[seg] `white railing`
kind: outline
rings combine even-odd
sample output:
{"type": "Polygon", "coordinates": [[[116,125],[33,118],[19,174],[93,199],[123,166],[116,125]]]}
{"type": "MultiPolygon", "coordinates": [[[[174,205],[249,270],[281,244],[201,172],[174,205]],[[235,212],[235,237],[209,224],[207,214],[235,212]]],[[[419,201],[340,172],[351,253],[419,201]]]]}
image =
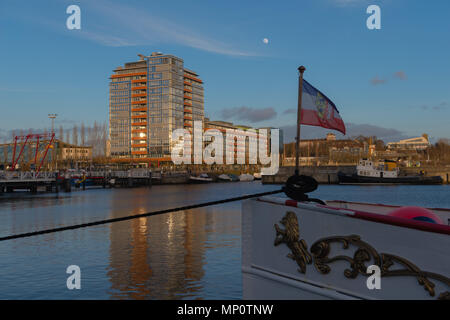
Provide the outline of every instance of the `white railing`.
{"type": "Polygon", "coordinates": [[[55,178],[55,173],[53,172],[44,172],[22,171],[0,171],[0,180],[16,181],[33,180],[54,180],[55,178]]]}
{"type": "MultiPolygon", "coordinates": [[[[118,178],[149,178],[152,174],[151,170],[145,169],[132,169],[125,171],[76,171],[60,172],[58,176],[65,178],[83,177],[84,175],[86,178],[93,177],[118,178]]],[[[32,171],[0,171],[0,180],[13,181],[38,180],[54,180],[56,172],[47,172],[45,171],[36,173],[32,171]]],[[[160,172],[156,172],[152,175],[157,178],[162,176],[160,172]]]]}

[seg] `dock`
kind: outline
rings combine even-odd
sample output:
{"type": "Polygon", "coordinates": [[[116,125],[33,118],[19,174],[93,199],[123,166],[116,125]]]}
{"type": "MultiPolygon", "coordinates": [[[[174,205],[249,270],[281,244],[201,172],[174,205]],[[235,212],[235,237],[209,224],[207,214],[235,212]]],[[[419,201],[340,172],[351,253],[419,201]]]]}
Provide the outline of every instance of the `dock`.
{"type": "MultiPolygon", "coordinates": [[[[338,184],[338,171],[342,172],[346,174],[353,174],[356,170],[356,165],[327,165],[325,166],[300,166],[299,170],[300,174],[310,176],[316,179],[317,182],[321,184],[338,184]]],[[[440,176],[442,179],[444,184],[450,184],[450,167],[419,167],[417,168],[402,168],[400,173],[410,175],[417,175],[422,170],[426,176],[440,176]]],[[[279,168],[278,174],[272,176],[264,175],[262,177],[262,184],[284,184],[288,178],[294,174],[295,170],[295,166],[284,166],[279,168]]]]}
{"type": "Polygon", "coordinates": [[[19,190],[27,190],[32,193],[36,193],[39,189],[43,189],[48,192],[58,192],[60,191],[69,192],[74,188],[81,188],[85,190],[87,186],[99,186],[104,188],[109,187],[127,187],[152,186],[152,179],[158,180],[161,179],[160,173],[153,176],[151,170],[145,169],[131,169],[126,171],[96,171],[78,172],[74,171],[61,173],[57,172],[10,171],[0,171],[0,195],[4,193],[10,193],[19,190]]]}

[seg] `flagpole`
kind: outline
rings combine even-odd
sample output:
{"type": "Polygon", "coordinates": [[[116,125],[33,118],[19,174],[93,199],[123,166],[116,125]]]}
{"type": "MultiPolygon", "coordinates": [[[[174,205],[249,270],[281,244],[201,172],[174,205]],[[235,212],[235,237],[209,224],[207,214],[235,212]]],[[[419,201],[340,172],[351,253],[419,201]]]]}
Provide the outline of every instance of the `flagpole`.
{"type": "Polygon", "coordinates": [[[298,100],[297,121],[297,125],[296,146],[296,162],[295,175],[299,176],[299,169],[300,147],[300,132],[301,118],[302,98],[303,76],[303,74],[306,69],[303,65],[298,68],[300,74],[299,75],[299,83],[298,100]]]}

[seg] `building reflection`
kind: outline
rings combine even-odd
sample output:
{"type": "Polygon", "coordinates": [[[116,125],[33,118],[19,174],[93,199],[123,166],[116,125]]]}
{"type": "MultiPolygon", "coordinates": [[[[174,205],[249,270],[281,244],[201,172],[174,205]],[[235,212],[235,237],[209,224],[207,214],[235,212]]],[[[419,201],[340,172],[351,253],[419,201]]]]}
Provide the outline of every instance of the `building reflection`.
{"type": "MultiPolygon", "coordinates": [[[[167,299],[188,298],[192,296],[199,296],[198,292],[202,290],[201,280],[204,275],[205,253],[205,245],[207,241],[207,225],[211,223],[209,216],[206,211],[199,210],[186,212],[182,211],[145,218],[110,224],[110,262],[108,273],[111,285],[110,292],[111,298],[120,299],[167,299]]],[[[112,197],[112,218],[131,214],[115,208],[140,208],[132,213],[137,214],[154,210],[149,203],[148,193],[142,194],[139,189],[135,189],[133,193],[129,192],[129,197],[112,197]]]]}

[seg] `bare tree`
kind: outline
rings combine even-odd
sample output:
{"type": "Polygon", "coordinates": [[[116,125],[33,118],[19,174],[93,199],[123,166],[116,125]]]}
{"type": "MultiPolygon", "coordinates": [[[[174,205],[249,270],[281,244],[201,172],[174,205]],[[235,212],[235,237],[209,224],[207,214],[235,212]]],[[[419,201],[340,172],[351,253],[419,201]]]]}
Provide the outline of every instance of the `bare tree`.
{"type": "Polygon", "coordinates": [[[58,139],[61,141],[63,141],[64,137],[64,130],[62,126],[63,125],[60,125],[59,130],[59,134],[58,139]]]}
{"type": "Polygon", "coordinates": [[[78,145],[78,129],[77,125],[74,125],[73,130],[72,138],[72,142],[74,145],[78,145]]]}
{"type": "Polygon", "coordinates": [[[83,122],[81,125],[81,145],[84,146],[86,141],[85,140],[86,136],[85,131],[85,126],[83,122]]]}
{"type": "Polygon", "coordinates": [[[5,143],[3,147],[4,163],[6,164],[8,161],[8,145],[6,144],[6,140],[5,143]]]}

